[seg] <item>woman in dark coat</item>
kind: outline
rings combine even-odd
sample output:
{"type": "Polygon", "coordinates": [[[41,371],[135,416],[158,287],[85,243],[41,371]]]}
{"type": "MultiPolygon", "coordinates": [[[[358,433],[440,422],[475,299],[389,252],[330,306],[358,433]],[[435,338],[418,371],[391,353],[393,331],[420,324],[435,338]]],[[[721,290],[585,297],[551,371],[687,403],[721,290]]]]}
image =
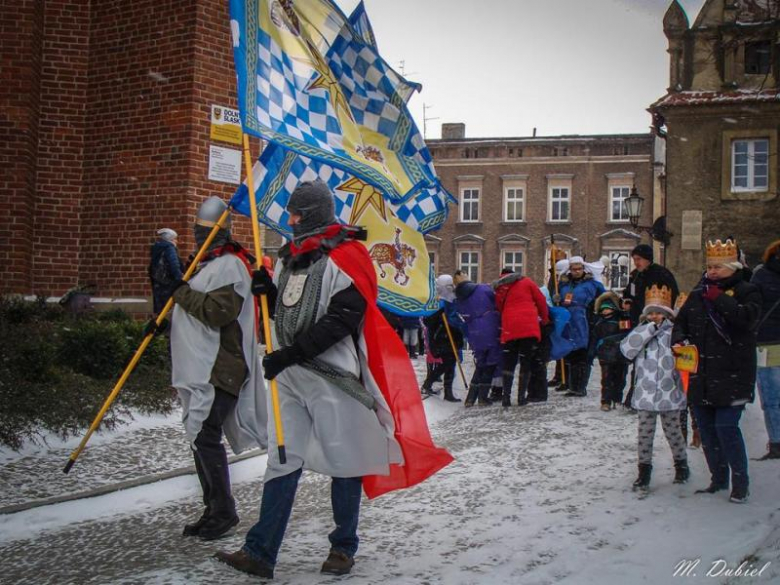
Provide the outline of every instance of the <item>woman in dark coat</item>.
{"type": "Polygon", "coordinates": [[[707,243],[707,272],[680,310],[673,329],[672,344],[695,344],[699,354],[698,372],[690,375],[688,397],[700,432],[705,455],[711,475],[711,485],[696,493],[712,493],[729,488],[729,468],[731,472],[731,502],[740,503],[747,501],[749,481],[746,450],[739,423],[745,404],[753,401],[756,376],[756,338],[753,330],[758,321],[761,309],[761,296],[757,288],[744,280],[742,265],[738,262],[736,244],[729,239],[723,244],[719,239],[715,244],[707,243]]]}

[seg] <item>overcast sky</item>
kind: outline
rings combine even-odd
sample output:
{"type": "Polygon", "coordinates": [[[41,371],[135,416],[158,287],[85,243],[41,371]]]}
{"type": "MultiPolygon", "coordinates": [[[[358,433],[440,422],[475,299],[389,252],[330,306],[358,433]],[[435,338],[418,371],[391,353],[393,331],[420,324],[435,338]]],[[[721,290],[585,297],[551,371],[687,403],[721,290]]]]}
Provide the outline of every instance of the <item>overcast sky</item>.
{"type": "MultiPolygon", "coordinates": [[[[427,138],[439,138],[441,122],[465,122],[467,137],[530,136],[535,126],[539,135],[648,132],[650,121],[646,108],[665,93],[668,82],[668,53],[661,20],[672,0],[364,0],[382,56],[399,71],[402,60],[407,78],[423,85],[422,92],[413,96],[409,106],[422,131],[424,103],[429,107],[427,129],[427,138]]],[[[704,0],[681,0],[692,24],[704,0]]],[[[348,15],[359,0],[335,0],[348,15]]]]}

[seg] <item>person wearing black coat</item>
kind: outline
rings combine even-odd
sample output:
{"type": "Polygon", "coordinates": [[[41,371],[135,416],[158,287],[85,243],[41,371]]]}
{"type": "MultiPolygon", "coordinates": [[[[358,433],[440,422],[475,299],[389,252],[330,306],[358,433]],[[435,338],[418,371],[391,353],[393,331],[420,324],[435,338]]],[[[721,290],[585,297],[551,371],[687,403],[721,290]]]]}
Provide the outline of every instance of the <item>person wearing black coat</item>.
{"type": "Polygon", "coordinates": [[[673,274],[666,268],[653,262],[653,251],[651,246],[647,244],[640,244],[633,249],[631,253],[635,268],[630,274],[628,286],[624,290],[622,296],[624,303],[628,310],[633,326],[638,325],[644,307],[646,290],[654,285],[659,288],[665,286],[672,291],[672,306],[676,301],[679,291],[679,287],[673,274]]]}
{"type": "Polygon", "coordinates": [[[739,423],[745,404],[753,401],[756,376],[756,338],[753,330],[758,321],[761,310],[761,295],[756,286],[745,281],[741,263],[737,262],[736,246],[730,239],[723,243],[718,240],[715,244],[707,243],[707,272],[679,311],[672,334],[672,345],[695,345],[699,354],[698,372],[690,374],[688,401],[693,409],[711,476],[711,486],[696,493],[714,493],[728,488],[730,468],[732,489],[730,501],[737,503],[747,501],[749,481],[746,450],[739,423]]]}
{"type": "Polygon", "coordinates": [[[152,247],[150,253],[150,261],[148,269],[148,275],[152,284],[153,300],[153,311],[155,315],[159,314],[172,294],[182,280],[184,269],[177,252],[177,233],[168,227],[157,230],[158,241],[152,247]]]}
{"type": "MultiPolygon", "coordinates": [[[[756,269],[750,282],[757,286],[762,295],[763,301],[761,321],[757,330],[757,341],[759,345],[780,345],[780,240],[776,240],[767,247],[763,256],[763,264],[756,269]]],[[[757,374],[759,394],[769,441],[768,452],[757,460],[780,459],[780,366],[758,368],[757,374]]]]}

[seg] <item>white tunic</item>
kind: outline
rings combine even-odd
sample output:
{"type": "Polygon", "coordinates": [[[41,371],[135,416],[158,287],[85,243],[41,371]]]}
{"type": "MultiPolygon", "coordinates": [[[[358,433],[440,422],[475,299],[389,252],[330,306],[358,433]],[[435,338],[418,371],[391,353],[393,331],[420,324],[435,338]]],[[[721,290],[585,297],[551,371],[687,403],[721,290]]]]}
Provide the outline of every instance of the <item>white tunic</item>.
{"type": "MultiPolygon", "coordinates": [[[[243,261],[231,254],[225,254],[206,263],[189,282],[190,287],[196,291],[207,293],[231,284],[244,301],[238,320],[242,333],[244,357],[249,373],[240,391],[236,406],[224,425],[223,429],[232,449],[236,453],[259,446],[267,446],[266,422],[267,416],[264,381],[259,360],[255,332],[255,311],[253,299],[250,291],[251,279],[243,261]]],[[[187,313],[181,306],[175,305],[173,312],[171,338],[172,360],[172,385],[177,389],[183,408],[183,422],[188,439],[193,446],[204,421],[208,416],[213,402],[215,390],[210,380],[220,344],[220,330],[206,325],[187,313]]]]}
{"type": "MultiPolygon", "coordinates": [[[[265,481],[286,475],[302,467],[333,477],[355,477],[367,475],[388,475],[390,463],[403,463],[403,456],[394,435],[394,422],[387,404],[368,367],[366,346],[362,324],[357,349],[352,336],[346,337],[318,356],[319,360],[361,377],[365,387],[376,399],[377,411],[372,411],[323,377],[296,364],[284,370],[276,379],[278,387],[287,461],[283,466],[279,461],[273,416],[268,417],[269,452],[265,481]]],[[[325,316],[331,298],[352,284],[351,279],[329,258],[323,276],[322,291],[317,308],[316,321],[325,316]]],[[[280,262],[275,273],[275,282],[283,269],[280,262]]],[[[274,330],[274,349],[279,348],[274,330]]],[[[268,412],[272,409],[269,391],[268,412]]]]}

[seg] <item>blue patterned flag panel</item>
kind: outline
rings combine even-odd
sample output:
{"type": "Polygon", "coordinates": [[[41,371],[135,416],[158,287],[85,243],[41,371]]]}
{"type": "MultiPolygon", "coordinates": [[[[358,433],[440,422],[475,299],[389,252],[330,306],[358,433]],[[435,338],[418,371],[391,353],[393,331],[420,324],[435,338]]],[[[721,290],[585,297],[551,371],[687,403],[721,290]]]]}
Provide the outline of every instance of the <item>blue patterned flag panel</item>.
{"type": "MultiPolygon", "coordinates": [[[[376,265],[379,287],[379,304],[399,314],[423,315],[437,310],[433,282],[434,276],[429,262],[423,234],[438,228],[446,219],[451,195],[442,189],[427,189],[419,192],[399,205],[387,201],[378,190],[346,172],[312,160],[273,144],[269,144],[253,169],[253,183],[255,187],[259,220],[287,238],[292,238],[286,206],[291,194],[300,182],[318,180],[325,182],[334,194],[336,218],[342,223],[365,226],[369,235],[365,246],[376,265]]],[[[238,188],[230,205],[241,214],[250,215],[248,189],[245,182],[238,188]]]]}
{"type": "Polygon", "coordinates": [[[421,87],[405,80],[379,56],[370,23],[361,3],[349,20],[331,0],[230,0],[231,25],[238,82],[238,100],[244,130],[319,163],[341,170],[380,190],[389,201],[399,203],[414,200],[424,189],[441,189],[427,148],[406,106],[408,98],[421,87]]]}

